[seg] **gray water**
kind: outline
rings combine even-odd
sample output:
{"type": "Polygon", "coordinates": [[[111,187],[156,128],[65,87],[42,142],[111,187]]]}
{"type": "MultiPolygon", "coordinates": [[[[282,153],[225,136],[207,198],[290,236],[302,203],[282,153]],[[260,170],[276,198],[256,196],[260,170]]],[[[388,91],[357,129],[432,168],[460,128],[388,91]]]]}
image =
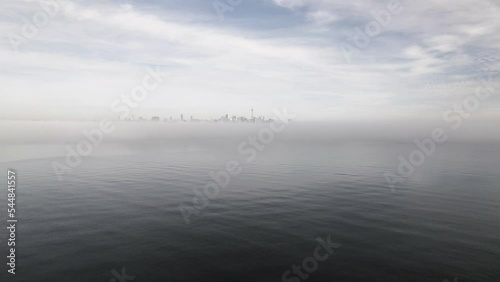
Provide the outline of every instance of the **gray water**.
{"type": "MultiPolygon", "coordinates": [[[[416,148],[410,141],[319,139],[278,137],[249,162],[235,148],[253,129],[228,136],[208,135],[196,138],[189,134],[167,139],[158,135],[112,140],[104,144],[61,181],[56,178],[51,166],[54,161],[64,162],[65,145],[72,142],[55,142],[49,138],[18,143],[6,141],[2,144],[2,169],[12,168],[18,172],[17,205],[18,216],[16,276],[7,274],[5,263],[0,274],[0,281],[114,281],[112,270],[120,272],[125,267],[127,275],[136,277],[132,281],[282,281],[282,274],[312,255],[318,243],[316,238],[328,238],[341,245],[304,280],[292,274],[296,281],[450,281],[500,281],[500,146],[496,143],[451,142],[441,145],[407,181],[390,190],[382,173],[398,168],[398,155],[406,155],[416,148]],[[211,180],[209,172],[223,170],[229,160],[238,160],[243,170],[197,215],[193,215],[187,225],[179,209],[180,204],[193,205],[194,188],[202,189],[211,180]]],[[[6,221],[6,193],[1,193],[1,221],[6,221]]],[[[5,262],[7,231],[2,231],[0,249],[5,262]]]]}

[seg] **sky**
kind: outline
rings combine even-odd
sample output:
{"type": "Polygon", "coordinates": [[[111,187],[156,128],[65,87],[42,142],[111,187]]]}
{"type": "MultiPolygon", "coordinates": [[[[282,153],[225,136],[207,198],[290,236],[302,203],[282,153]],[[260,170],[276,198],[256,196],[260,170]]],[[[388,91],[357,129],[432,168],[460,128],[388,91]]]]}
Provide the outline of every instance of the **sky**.
{"type": "MultiPolygon", "coordinates": [[[[473,94],[481,79],[492,77],[494,83],[500,82],[500,3],[496,0],[388,1],[358,0],[203,0],[108,0],[92,1],[41,0],[37,1],[3,0],[0,9],[0,119],[95,119],[119,116],[112,109],[113,103],[142,84],[150,69],[161,71],[162,79],[158,86],[148,92],[147,97],[133,108],[131,114],[148,118],[154,116],[178,118],[182,114],[204,119],[217,118],[223,115],[250,116],[252,107],[256,115],[270,116],[274,109],[286,108],[301,120],[327,120],[425,118],[440,117],[444,111],[473,94]]],[[[481,104],[475,115],[496,120],[500,117],[500,95],[493,95],[481,104]]]]}

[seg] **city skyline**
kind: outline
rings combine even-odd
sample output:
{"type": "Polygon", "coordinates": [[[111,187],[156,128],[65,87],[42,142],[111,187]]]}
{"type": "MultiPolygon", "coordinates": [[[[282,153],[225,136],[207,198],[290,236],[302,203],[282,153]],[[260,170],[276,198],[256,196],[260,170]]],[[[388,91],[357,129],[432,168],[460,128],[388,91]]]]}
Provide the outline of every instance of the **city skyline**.
{"type": "Polygon", "coordinates": [[[118,120],[129,121],[139,121],[170,122],[248,122],[252,123],[259,122],[271,122],[275,119],[266,119],[264,115],[254,116],[254,109],[252,106],[251,111],[251,116],[247,117],[243,115],[234,115],[226,114],[219,117],[220,118],[200,119],[196,118],[192,115],[189,116],[189,119],[185,119],[184,114],[180,114],[179,120],[172,116],[166,117],[167,116],[162,117],[157,115],[151,116],[150,118],[141,116],[135,117],[135,115],[131,115],[130,117],[123,119],[118,118],[118,120]]]}
{"type": "Polygon", "coordinates": [[[185,282],[216,281],[250,281],[434,282],[499,281],[500,244],[500,0],[37,0],[6,0],[0,8],[0,159],[3,172],[4,193],[2,253],[7,260],[0,281],[11,282],[105,281],[114,282],[170,281],[185,282]]]}

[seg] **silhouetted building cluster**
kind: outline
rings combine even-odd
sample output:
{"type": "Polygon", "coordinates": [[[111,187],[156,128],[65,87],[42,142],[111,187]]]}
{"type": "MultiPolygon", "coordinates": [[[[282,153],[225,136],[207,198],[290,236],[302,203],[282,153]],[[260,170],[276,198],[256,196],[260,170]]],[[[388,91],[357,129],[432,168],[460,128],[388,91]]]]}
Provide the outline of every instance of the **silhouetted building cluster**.
{"type": "MultiPolygon", "coordinates": [[[[232,115],[234,116],[229,116],[229,114],[224,115],[217,119],[204,120],[202,119],[196,119],[191,115],[189,120],[184,119],[184,114],[180,114],[180,119],[173,119],[171,115],[168,119],[163,117],[163,122],[214,122],[237,123],[267,123],[274,122],[274,119],[267,119],[263,116],[259,116],[255,117],[254,114],[254,109],[252,108],[250,117],[240,116],[232,115]]],[[[142,117],[138,117],[137,120],[133,114],[130,118],[124,120],[129,121],[147,121],[147,119],[142,117]]],[[[158,116],[153,116],[150,121],[153,122],[161,122],[162,118],[158,116]]]]}

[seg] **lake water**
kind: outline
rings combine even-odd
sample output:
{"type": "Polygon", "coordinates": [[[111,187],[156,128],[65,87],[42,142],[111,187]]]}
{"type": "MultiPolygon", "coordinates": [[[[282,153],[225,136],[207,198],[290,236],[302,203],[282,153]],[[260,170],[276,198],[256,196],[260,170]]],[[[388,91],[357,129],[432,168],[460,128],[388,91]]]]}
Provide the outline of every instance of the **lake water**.
{"type": "MultiPolygon", "coordinates": [[[[255,127],[232,134],[182,134],[170,139],[152,131],[105,142],[60,182],[51,167],[54,161],[64,162],[65,146],[73,144],[76,139],[55,142],[50,136],[24,142],[3,141],[1,169],[14,168],[18,173],[17,204],[17,275],[8,275],[4,264],[0,281],[118,281],[112,271],[124,271],[136,281],[282,281],[283,273],[313,255],[319,237],[341,245],[325,260],[317,263],[317,269],[303,279],[292,273],[287,277],[292,281],[454,281],[500,281],[500,147],[498,143],[451,142],[441,145],[414,174],[392,191],[383,176],[383,172],[397,170],[399,154],[407,156],[416,146],[408,142],[373,140],[354,140],[277,137],[250,161],[236,149],[255,127]],[[180,204],[193,206],[194,189],[213,182],[209,173],[224,170],[230,160],[238,161],[242,173],[230,178],[229,184],[186,224],[179,208],[180,204]]],[[[1,194],[1,221],[6,222],[6,192],[1,194]]],[[[2,231],[0,248],[5,262],[7,231],[2,231]]]]}

